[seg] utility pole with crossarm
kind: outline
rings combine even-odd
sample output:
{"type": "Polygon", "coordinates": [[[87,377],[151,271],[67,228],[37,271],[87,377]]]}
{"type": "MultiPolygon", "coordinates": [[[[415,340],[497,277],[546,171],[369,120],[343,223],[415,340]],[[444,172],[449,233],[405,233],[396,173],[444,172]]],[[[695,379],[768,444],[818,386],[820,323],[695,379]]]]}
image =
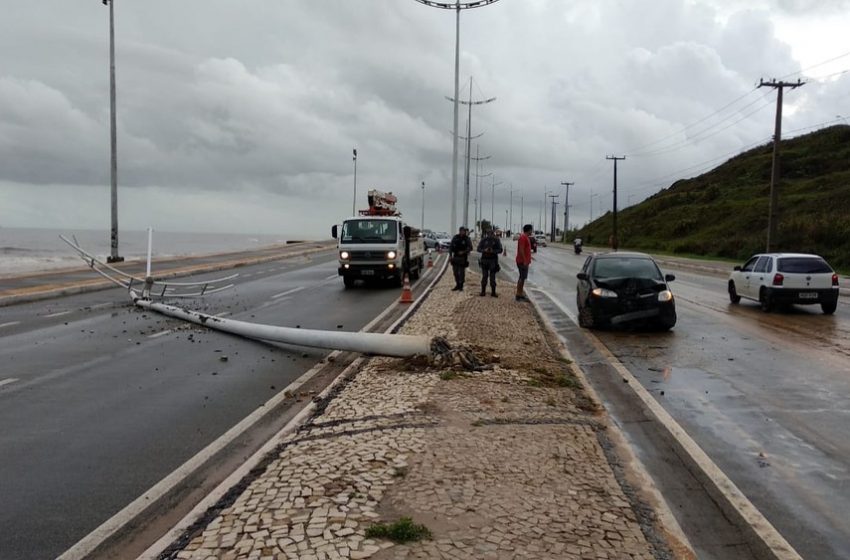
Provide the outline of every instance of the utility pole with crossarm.
{"type": "Polygon", "coordinates": [[[567,234],[569,219],[569,187],[575,184],[574,182],[561,182],[560,184],[565,187],[564,217],[564,223],[563,242],[566,243],[567,241],[567,234]]]}
{"type": "Polygon", "coordinates": [[[625,155],[621,157],[613,156],[606,156],[606,160],[614,160],[613,193],[613,224],[611,242],[612,251],[617,251],[619,243],[618,243],[617,220],[617,161],[626,159],[625,155]]]}
{"type": "Polygon", "coordinates": [[[774,87],[777,91],[777,104],[775,122],[775,131],[773,143],[773,152],[769,202],[768,227],[766,245],[766,252],[770,252],[776,243],[777,218],[778,210],[778,186],[780,174],[779,145],[781,137],[781,125],[783,98],[783,89],[787,87],[794,89],[806,84],[799,79],[795,82],[778,82],[774,80],[767,82],[761,79],[758,87],[774,87]]]}

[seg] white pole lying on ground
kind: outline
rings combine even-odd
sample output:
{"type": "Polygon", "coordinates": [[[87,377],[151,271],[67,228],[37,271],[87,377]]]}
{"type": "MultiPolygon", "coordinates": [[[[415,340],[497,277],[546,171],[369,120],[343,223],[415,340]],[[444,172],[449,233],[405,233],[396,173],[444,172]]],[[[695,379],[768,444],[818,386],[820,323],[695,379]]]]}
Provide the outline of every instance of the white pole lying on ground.
{"type": "Polygon", "coordinates": [[[431,338],[426,336],[316,330],[249,323],[231,319],[226,319],[140,298],[135,292],[131,292],[136,305],[162,314],[226,332],[252,338],[302,346],[334,349],[394,357],[408,357],[418,355],[431,355],[431,338]]]}

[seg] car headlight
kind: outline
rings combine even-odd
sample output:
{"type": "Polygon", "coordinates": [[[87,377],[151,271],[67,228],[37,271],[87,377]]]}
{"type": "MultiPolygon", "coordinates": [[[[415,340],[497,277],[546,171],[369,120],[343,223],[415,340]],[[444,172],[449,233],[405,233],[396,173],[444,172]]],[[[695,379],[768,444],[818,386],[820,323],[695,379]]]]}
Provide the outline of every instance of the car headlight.
{"type": "Polygon", "coordinates": [[[607,298],[618,298],[617,293],[611,290],[597,287],[591,291],[592,295],[596,297],[607,298]]]}
{"type": "Polygon", "coordinates": [[[392,259],[396,258],[397,255],[395,251],[389,251],[386,256],[387,256],[388,259],[392,259]]]}
{"type": "Polygon", "coordinates": [[[664,290],[658,293],[658,301],[661,302],[669,302],[673,300],[673,295],[671,291],[667,290],[664,290]]]}
{"type": "Polygon", "coordinates": [[[349,252],[345,251],[343,251],[339,253],[340,259],[345,260],[349,259],[350,255],[349,252]]]}

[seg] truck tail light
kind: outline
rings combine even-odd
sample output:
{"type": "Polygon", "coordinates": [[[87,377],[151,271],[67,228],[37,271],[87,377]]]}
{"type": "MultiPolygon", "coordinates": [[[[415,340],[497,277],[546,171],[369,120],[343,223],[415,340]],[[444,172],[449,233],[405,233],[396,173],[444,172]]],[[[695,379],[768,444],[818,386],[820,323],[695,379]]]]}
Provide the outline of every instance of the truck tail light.
{"type": "Polygon", "coordinates": [[[773,280],[772,284],[775,286],[782,286],[784,281],[784,276],[780,273],[776,273],[773,278],[773,280]]]}
{"type": "Polygon", "coordinates": [[[832,286],[839,286],[839,281],[837,273],[834,273],[832,276],[832,286]]]}

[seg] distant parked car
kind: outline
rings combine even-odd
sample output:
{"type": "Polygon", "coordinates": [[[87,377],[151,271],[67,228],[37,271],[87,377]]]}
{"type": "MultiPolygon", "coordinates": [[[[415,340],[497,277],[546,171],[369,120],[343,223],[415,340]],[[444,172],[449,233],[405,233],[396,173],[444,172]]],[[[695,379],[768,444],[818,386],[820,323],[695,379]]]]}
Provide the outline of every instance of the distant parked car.
{"type": "Polygon", "coordinates": [[[820,304],[823,314],[832,314],[836,311],[839,292],[838,276],[831,267],[822,257],[811,254],[785,253],[754,254],[743,266],[736,266],[730,276],[728,283],[728,292],[731,303],[737,304],[743,297],[760,303],[762,309],[768,313],[778,305],[789,304],[820,304]]]}
{"type": "Polygon", "coordinates": [[[426,249],[437,249],[438,241],[435,234],[433,232],[429,232],[425,234],[422,237],[424,245],[426,249]]]}
{"type": "Polygon", "coordinates": [[[547,242],[546,237],[545,235],[537,235],[534,237],[536,241],[538,246],[545,247],[547,246],[547,242]]]}
{"type": "Polygon", "coordinates": [[[451,243],[451,237],[447,233],[443,232],[437,232],[436,237],[437,245],[440,250],[449,250],[451,243]]]}
{"type": "Polygon", "coordinates": [[[677,318],[674,297],[667,283],[676,279],[672,274],[663,275],[656,262],[646,253],[617,253],[595,254],[589,255],[577,277],[577,304],[580,326],[584,328],[604,327],[634,323],[648,324],[667,331],[676,324],[677,318]]]}

